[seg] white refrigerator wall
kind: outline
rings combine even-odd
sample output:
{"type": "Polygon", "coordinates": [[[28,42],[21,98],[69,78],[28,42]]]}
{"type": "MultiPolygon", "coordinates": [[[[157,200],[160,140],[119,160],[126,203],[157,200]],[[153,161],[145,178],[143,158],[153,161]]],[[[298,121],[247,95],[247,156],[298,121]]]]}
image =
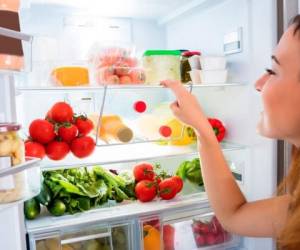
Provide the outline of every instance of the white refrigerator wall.
{"type": "MultiPolygon", "coordinates": [[[[265,68],[270,66],[271,62],[270,57],[275,46],[277,33],[276,22],[276,0],[229,0],[204,11],[196,8],[177,19],[167,24],[166,29],[167,39],[167,48],[175,48],[198,49],[205,55],[223,55],[223,41],[224,35],[242,27],[243,31],[243,52],[226,56],[230,76],[229,80],[235,82],[242,82],[249,86],[243,90],[239,91],[231,87],[219,95],[216,90],[210,92],[199,90],[199,93],[195,93],[203,104],[205,111],[210,114],[217,114],[221,119],[224,114],[225,123],[229,125],[231,133],[230,140],[250,146],[250,162],[246,168],[247,178],[245,191],[249,200],[255,200],[270,197],[276,192],[276,142],[259,136],[256,131],[256,127],[262,108],[260,96],[254,89],[255,80],[263,73],[265,68]],[[210,97],[214,101],[209,101],[210,97]]],[[[246,239],[245,242],[248,249],[270,249],[274,246],[272,240],[258,239],[246,239]]]]}

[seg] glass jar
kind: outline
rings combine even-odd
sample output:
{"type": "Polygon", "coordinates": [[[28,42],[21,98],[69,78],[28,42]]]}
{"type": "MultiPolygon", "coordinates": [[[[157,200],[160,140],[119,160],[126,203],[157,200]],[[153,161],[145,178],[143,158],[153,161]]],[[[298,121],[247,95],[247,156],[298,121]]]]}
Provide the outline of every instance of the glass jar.
{"type": "MultiPolygon", "coordinates": [[[[18,134],[21,126],[17,124],[11,123],[0,123],[0,170],[18,165],[25,161],[24,147],[24,143],[18,134]]],[[[24,171],[0,178],[0,203],[6,203],[15,201],[23,198],[27,191],[25,186],[26,178],[24,171]]]]}

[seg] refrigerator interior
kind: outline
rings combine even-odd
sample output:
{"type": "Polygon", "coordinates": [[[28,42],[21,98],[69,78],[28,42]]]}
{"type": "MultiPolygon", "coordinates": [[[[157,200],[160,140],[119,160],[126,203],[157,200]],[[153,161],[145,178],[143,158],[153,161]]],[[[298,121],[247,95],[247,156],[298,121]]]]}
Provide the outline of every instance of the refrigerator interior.
{"type": "MultiPolygon", "coordinates": [[[[98,13],[90,7],[94,5],[101,9],[95,2],[83,4],[79,1],[66,1],[66,7],[58,1],[45,1],[34,0],[22,2],[23,7],[20,14],[22,31],[33,35],[32,72],[19,77],[17,87],[18,92],[17,101],[18,120],[24,127],[23,134],[28,133],[28,125],[34,118],[42,118],[54,102],[64,100],[69,101],[77,112],[90,113],[99,113],[104,90],[70,89],[57,89],[51,85],[50,73],[53,67],[70,64],[87,65],[88,56],[94,46],[110,44],[128,46],[140,57],[146,49],[182,49],[199,50],[205,55],[223,55],[223,36],[242,27],[242,52],[226,56],[229,73],[228,83],[238,83],[226,86],[216,86],[194,87],[193,92],[199,99],[208,116],[220,118],[226,125],[228,132],[224,151],[229,162],[233,162],[232,169],[242,174],[241,188],[249,200],[260,199],[274,195],[276,186],[276,141],[264,139],[256,134],[256,125],[261,109],[260,98],[253,85],[255,80],[271,62],[270,57],[276,42],[276,6],[273,0],[261,1],[257,0],[187,1],[151,1],[151,3],[133,1],[127,5],[128,9],[120,5],[108,5],[119,7],[98,13]],[[118,25],[117,31],[110,28],[118,25]],[[237,145],[233,151],[231,145],[237,145]]],[[[146,160],[154,163],[158,162],[173,174],[181,161],[195,157],[195,147],[159,148],[154,144],[140,144],[100,147],[96,147],[96,153],[86,159],[76,159],[72,155],[59,162],[44,159],[44,169],[54,169],[63,166],[68,167],[101,164],[106,168],[126,169],[131,168],[135,162],[146,160]]],[[[130,121],[137,119],[137,114],[133,112],[132,105],[137,99],[146,101],[150,113],[163,103],[168,104],[175,98],[168,90],[160,89],[119,89],[109,88],[105,102],[105,113],[116,113],[130,121]]],[[[12,227],[0,226],[0,233],[5,236],[6,241],[0,243],[1,249],[24,249],[24,245],[12,245],[23,241],[15,241],[16,235],[24,238],[25,230],[22,226],[23,217],[21,210],[0,212],[0,221],[12,227]],[[10,221],[10,216],[21,216],[20,222],[10,221]]],[[[58,227],[70,223],[80,223],[97,218],[97,210],[77,215],[52,219],[46,216],[28,224],[33,232],[44,232],[48,226],[58,227]]],[[[141,207],[131,204],[118,206],[110,211],[114,214],[119,213],[125,217],[130,208],[138,214],[143,210],[155,210],[153,214],[169,205],[159,201],[158,204],[141,207]]],[[[270,249],[274,248],[272,240],[244,238],[244,246],[248,249],[270,249]]],[[[174,201],[178,209],[173,211],[174,215],[181,212],[184,219],[184,212],[179,204],[197,193],[206,200],[205,194],[199,190],[187,185],[183,192],[182,200],[174,201]]],[[[186,220],[181,226],[177,216],[175,223],[170,219],[170,224],[190,230],[191,220],[186,220]]],[[[98,209],[99,216],[105,218],[106,210],[98,209]]],[[[165,223],[164,215],[161,224],[165,223]]]]}

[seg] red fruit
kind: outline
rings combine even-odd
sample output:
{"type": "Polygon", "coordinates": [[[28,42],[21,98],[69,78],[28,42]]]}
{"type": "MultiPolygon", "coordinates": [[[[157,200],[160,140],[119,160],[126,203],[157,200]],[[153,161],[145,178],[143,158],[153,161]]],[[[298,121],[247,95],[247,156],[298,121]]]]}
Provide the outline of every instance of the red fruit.
{"type": "Polygon", "coordinates": [[[84,137],[80,137],[73,140],[70,146],[72,152],[75,156],[79,158],[83,158],[88,156],[92,154],[94,150],[95,146],[95,142],[91,137],[87,136],[82,136],[84,137]]]}
{"type": "Polygon", "coordinates": [[[143,101],[138,101],[134,103],[134,110],[139,113],[141,113],[145,112],[145,111],[147,108],[147,106],[145,102],[143,101]]]}
{"type": "Polygon", "coordinates": [[[183,186],[183,180],[178,176],[172,176],[174,177],[170,177],[176,182],[177,186],[176,185],[177,190],[176,188],[177,191],[176,192],[178,193],[182,190],[183,186]]]}
{"type": "Polygon", "coordinates": [[[76,118],[75,124],[78,129],[80,135],[86,135],[90,133],[93,130],[94,126],[92,121],[86,117],[84,116],[80,116],[76,118]]]}
{"type": "Polygon", "coordinates": [[[73,114],[73,110],[71,106],[65,102],[58,102],[56,103],[55,103],[47,114],[49,117],[51,119],[56,122],[71,122],[73,118],[74,112],[73,114]]]}
{"type": "Polygon", "coordinates": [[[51,141],[46,147],[46,153],[49,158],[53,160],[60,160],[64,158],[69,152],[70,150],[69,145],[65,142],[55,141],[51,141]]]}
{"type": "Polygon", "coordinates": [[[172,129],[168,126],[164,126],[166,125],[162,126],[159,128],[159,132],[161,136],[166,137],[167,137],[171,136],[172,132],[172,129]]]}
{"type": "Polygon", "coordinates": [[[219,244],[224,242],[224,235],[222,234],[218,234],[217,236],[216,234],[215,240],[216,244],[219,244]]]}
{"type": "Polygon", "coordinates": [[[143,181],[138,182],[136,186],[135,187],[135,192],[137,199],[141,201],[142,202],[148,202],[152,200],[156,197],[157,192],[156,185],[153,181],[145,180],[141,180],[143,181]]]}
{"type": "Polygon", "coordinates": [[[168,179],[165,179],[159,183],[159,195],[162,199],[169,200],[175,197],[177,193],[177,185],[176,181],[171,178],[166,178],[168,179]]]}
{"type": "Polygon", "coordinates": [[[205,246],[206,244],[206,239],[204,235],[199,235],[201,234],[197,235],[196,235],[195,239],[197,247],[205,246]]]}
{"type": "Polygon", "coordinates": [[[163,228],[163,238],[164,246],[164,250],[173,250],[175,249],[174,245],[175,233],[175,228],[173,226],[169,225],[164,225],[163,228]]]}
{"type": "Polygon", "coordinates": [[[29,133],[32,139],[37,142],[44,144],[46,144],[52,141],[55,137],[54,127],[53,124],[52,124],[46,120],[41,119],[37,119],[33,121],[32,121],[29,127],[29,133]]]}
{"type": "Polygon", "coordinates": [[[141,69],[132,69],[130,73],[130,75],[129,75],[132,80],[132,83],[135,84],[142,84],[144,83],[146,78],[145,75],[144,71],[141,69]]]}
{"type": "Polygon", "coordinates": [[[198,222],[194,222],[193,225],[193,231],[196,233],[206,234],[210,232],[210,225],[207,224],[200,221],[196,221],[198,222]]]}
{"type": "Polygon", "coordinates": [[[206,234],[206,242],[208,245],[212,245],[217,244],[216,237],[213,233],[210,233],[206,234]]]}
{"type": "Polygon", "coordinates": [[[126,76],[121,76],[120,79],[120,84],[130,84],[132,82],[130,77],[125,75],[126,76]]]}
{"type": "Polygon", "coordinates": [[[109,84],[119,84],[120,82],[120,80],[118,76],[117,75],[113,75],[108,77],[107,76],[106,83],[109,84]]]}
{"type": "Polygon", "coordinates": [[[70,123],[66,125],[59,128],[58,131],[58,135],[60,136],[62,140],[68,143],[69,143],[74,139],[75,139],[78,133],[78,130],[76,126],[70,123]]]}
{"type": "Polygon", "coordinates": [[[140,163],[135,166],[133,172],[135,179],[137,182],[143,180],[150,180],[150,181],[154,180],[155,174],[153,169],[153,165],[145,162],[146,163],[140,163]]]}
{"type": "Polygon", "coordinates": [[[114,66],[115,74],[118,75],[120,77],[128,75],[130,72],[130,68],[128,66],[124,65],[123,66],[115,67],[114,66]]]}
{"type": "Polygon", "coordinates": [[[43,145],[37,142],[36,142],[29,141],[25,142],[25,155],[31,157],[35,157],[40,158],[42,159],[45,155],[46,154],[45,149],[43,145]]]}

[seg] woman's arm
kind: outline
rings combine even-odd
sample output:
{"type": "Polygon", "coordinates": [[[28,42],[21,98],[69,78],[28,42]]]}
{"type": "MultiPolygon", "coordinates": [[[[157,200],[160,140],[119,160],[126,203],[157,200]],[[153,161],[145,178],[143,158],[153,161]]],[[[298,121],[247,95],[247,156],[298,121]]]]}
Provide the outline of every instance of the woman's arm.
{"type": "Polygon", "coordinates": [[[219,144],[214,133],[195,96],[189,93],[183,85],[176,81],[162,81],[163,85],[170,88],[174,93],[177,99],[171,106],[174,115],[183,122],[191,126],[195,129],[198,139],[198,145],[201,163],[202,173],[207,194],[213,209],[220,222],[228,231],[247,236],[273,237],[276,236],[284,224],[290,197],[284,196],[248,203],[245,198],[235,180],[227,164],[219,144]]]}

